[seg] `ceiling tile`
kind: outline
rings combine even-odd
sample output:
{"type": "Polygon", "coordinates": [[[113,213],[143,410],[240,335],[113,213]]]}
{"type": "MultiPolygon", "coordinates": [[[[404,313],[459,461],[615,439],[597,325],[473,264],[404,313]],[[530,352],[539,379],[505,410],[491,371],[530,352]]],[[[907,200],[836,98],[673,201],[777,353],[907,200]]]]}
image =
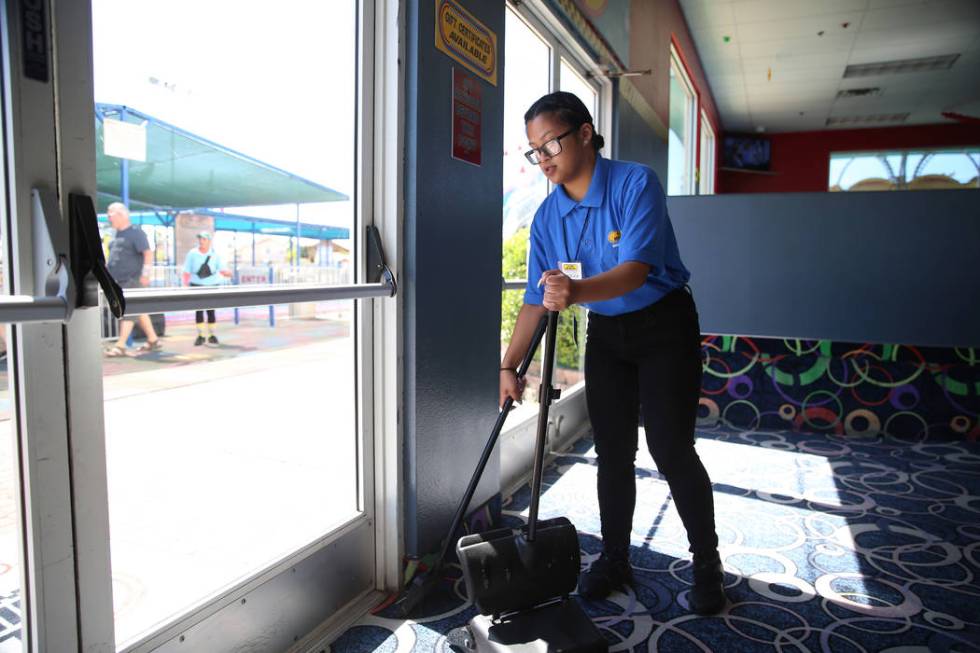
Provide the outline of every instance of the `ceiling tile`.
{"type": "Polygon", "coordinates": [[[739,22],[737,26],[739,38],[743,41],[789,40],[807,38],[815,38],[848,37],[857,32],[856,27],[864,14],[860,10],[840,13],[762,21],[739,22]],[[843,28],[842,24],[848,24],[848,28],[843,28]]]}
{"type": "Polygon", "coordinates": [[[731,40],[726,43],[723,39],[727,36],[731,39],[735,35],[734,25],[724,27],[710,28],[691,32],[700,57],[738,56],[738,46],[731,40]]]}
{"type": "Polygon", "coordinates": [[[898,8],[913,5],[920,5],[928,3],[931,0],[870,0],[869,8],[875,9],[886,8],[898,8]]]}
{"type": "Polygon", "coordinates": [[[681,0],[696,41],[709,84],[726,128],[751,130],[765,122],[768,132],[823,128],[827,115],[860,115],[909,111],[919,121],[938,122],[942,107],[978,107],[980,113],[980,12],[980,0],[736,0],[727,3],[708,0],[681,0]],[[951,70],[843,79],[845,65],[947,54],[954,51],[962,54],[951,70]],[[881,87],[880,96],[837,100],[838,89],[881,87]],[[725,44],[722,37],[731,31],[732,43],[725,44]],[[846,30],[840,24],[851,23],[846,30]]]}
{"type": "MultiPolygon", "coordinates": [[[[776,64],[773,68],[772,82],[777,83],[788,83],[792,84],[799,83],[820,83],[818,84],[831,83],[836,88],[841,79],[843,71],[843,66],[829,68],[825,67],[810,69],[801,69],[785,68],[776,64]]],[[[751,73],[747,73],[747,77],[752,78],[751,73]]]]}
{"type": "Polygon", "coordinates": [[[932,30],[932,34],[919,30],[902,34],[897,31],[860,32],[855,41],[851,59],[852,63],[869,63],[899,59],[909,59],[965,52],[972,50],[980,32],[973,31],[967,32],[958,28],[942,31],[932,30]]]}
{"type": "Polygon", "coordinates": [[[712,80],[708,82],[713,95],[717,101],[723,96],[739,93],[744,94],[744,81],[739,77],[732,76],[723,78],[720,80],[712,80]]]}
{"type": "Polygon", "coordinates": [[[763,57],[796,56],[811,54],[827,54],[850,50],[855,39],[856,33],[844,36],[803,38],[786,40],[747,41],[743,39],[739,46],[741,56],[746,58],[763,57]]]}
{"type": "Polygon", "coordinates": [[[903,6],[898,11],[894,8],[874,9],[869,10],[863,20],[860,27],[862,31],[900,29],[905,27],[922,28],[933,25],[945,23],[977,24],[980,19],[980,3],[975,0],[946,0],[930,2],[928,4],[903,6]]]}
{"type": "Polygon", "coordinates": [[[837,95],[838,86],[835,81],[826,81],[816,82],[805,80],[801,80],[793,82],[770,82],[754,83],[747,79],[746,88],[746,93],[750,95],[797,97],[819,95],[827,95],[833,99],[837,95]]]}
{"type": "Polygon", "coordinates": [[[707,71],[711,71],[706,73],[709,80],[717,76],[736,75],[741,75],[743,71],[741,61],[735,57],[722,59],[709,59],[701,61],[703,68],[707,71]]]}
{"type": "Polygon", "coordinates": [[[866,3],[853,0],[748,0],[732,4],[736,21],[740,26],[743,22],[750,22],[791,18],[799,18],[840,13],[855,10],[855,7],[863,9],[866,3]]]}
{"type": "Polygon", "coordinates": [[[868,99],[859,99],[836,102],[833,106],[832,111],[833,115],[864,115],[875,114],[898,113],[916,110],[921,105],[923,95],[868,99]]]}
{"type": "Polygon", "coordinates": [[[730,3],[720,2],[692,2],[688,0],[681,0],[681,8],[688,26],[692,30],[699,30],[719,25],[733,25],[735,21],[734,13],[730,3]]]}

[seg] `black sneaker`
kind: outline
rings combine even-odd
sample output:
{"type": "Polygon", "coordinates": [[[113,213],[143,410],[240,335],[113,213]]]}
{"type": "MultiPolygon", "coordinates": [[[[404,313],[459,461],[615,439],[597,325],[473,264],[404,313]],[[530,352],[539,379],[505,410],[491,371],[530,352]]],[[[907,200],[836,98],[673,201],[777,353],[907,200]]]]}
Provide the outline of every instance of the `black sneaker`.
{"type": "Polygon", "coordinates": [[[208,344],[216,346],[220,343],[219,342],[215,335],[210,335],[207,340],[208,344]]]}
{"type": "Polygon", "coordinates": [[[578,594],[587,600],[597,600],[606,598],[614,591],[622,589],[633,582],[633,573],[627,558],[612,558],[603,553],[589,568],[580,575],[578,586],[578,594]]]}
{"type": "Polygon", "coordinates": [[[699,615],[705,616],[719,613],[726,607],[727,600],[724,590],[724,570],[717,552],[712,555],[702,557],[696,556],[693,563],[694,584],[689,594],[689,603],[692,611],[699,615]]]}
{"type": "Polygon", "coordinates": [[[194,346],[200,346],[204,344],[206,340],[204,336],[202,335],[198,335],[195,340],[194,342],[194,346]]]}

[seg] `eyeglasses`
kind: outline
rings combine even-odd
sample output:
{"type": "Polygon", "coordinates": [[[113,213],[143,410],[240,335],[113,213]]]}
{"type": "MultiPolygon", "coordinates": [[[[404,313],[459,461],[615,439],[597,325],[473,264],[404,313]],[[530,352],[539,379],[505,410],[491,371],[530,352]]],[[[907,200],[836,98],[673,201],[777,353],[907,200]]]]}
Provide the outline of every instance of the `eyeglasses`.
{"type": "Polygon", "coordinates": [[[525,157],[531,164],[535,165],[539,164],[543,157],[548,158],[553,158],[562,152],[561,139],[577,130],[577,127],[571,129],[556,137],[546,142],[541,146],[537,148],[533,148],[525,152],[525,157]]]}

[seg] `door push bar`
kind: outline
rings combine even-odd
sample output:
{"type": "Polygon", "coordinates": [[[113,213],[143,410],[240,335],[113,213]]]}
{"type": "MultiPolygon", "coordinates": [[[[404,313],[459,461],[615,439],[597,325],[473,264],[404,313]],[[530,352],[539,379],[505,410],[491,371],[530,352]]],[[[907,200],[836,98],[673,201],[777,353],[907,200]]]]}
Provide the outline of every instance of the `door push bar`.
{"type": "Polygon", "coordinates": [[[67,226],[62,218],[56,195],[47,188],[35,188],[31,190],[34,296],[24,295],[0,296],[0,323],[29,322],[68,322],[76,308],[94,307],[99,305],[98,289],[102,288],[113,314],[122,316],[125,302],[121,289],[108,273],[102,247],[94,205],[90,197],[74,193],[69,196],[70,220],[67,226]]]}
{"type": "MultiPolygon", "coordinates": [[[[117,319],[126,314],[126,298],[121,288],[108,272],[104,255],[95,206],[90,196],[78,193],[69,194],[69,225],[62,220],[56,195],[46,188],[34,188],[32,193],[33,270],[36,296],[18,295],[0,296],[0,324],[20,322],[69,322],[75,309],[99,306],[99,289],[104,294],[111,312],[117,319]]],[[[262,295],[260,303],[280,297],[301,296],[306,301],[325,299],[342,299],[397,294],[396,278],[387,264],[377,228],[371,224],[367,228],[367,256],[368,284],[339,287],[330,286],[295,288],[255,288],[222,292],[229,295],[221,306],[247,306],[255,303],[258,296],[262,295]]],[[[181,300],[171,303],[180,308],[215,294],[196,293],[191,297],[178,297],[184,290],[154,292],[152,297],[143,297],[143,293],[134,293],[132,301],[138,304],[154,301],[181,300]]]]}
{"type": "Polygon", "coordinates": [[[199,288],[191,289],[135,289],[127,292],[126,315],[240,307],[270,304],[287,304],[394,296],[397,290],[395,277],[387,264],[378,231],[371,225],[366,228],[367,244],[366,248],[367,268],[366,282],[345,285],[291,284],[199,288]]]}

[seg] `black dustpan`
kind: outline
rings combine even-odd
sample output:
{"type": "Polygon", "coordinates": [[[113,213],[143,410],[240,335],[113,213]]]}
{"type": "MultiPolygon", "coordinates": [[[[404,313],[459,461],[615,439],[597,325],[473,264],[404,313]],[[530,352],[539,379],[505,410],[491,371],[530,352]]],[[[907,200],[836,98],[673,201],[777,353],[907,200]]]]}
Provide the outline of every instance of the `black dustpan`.
{"type": "MultiPolygon", "coordinates": [[[[454,515],[447,535],[435,563],[431,569],[416,574],[392,604],[397,614],[402,617],[409,617],[438,583],[442,577],[442,572],[447,554],[454,541],[454,536],[460,527],[509,412],[515,402],[509,396],[502,407],[472,476],[454,515]]],[[[542,317],[535,329],[530,345],[516,373],[519,380],[523,380],[549,323],[548,319],[542,317]]]]}
{"type": "Polygon", "coordinates": [[[469,597],[483,615],[495,615],[527,609],[570,594],[575,588],[580,568],[580,552],[577,533],[573,524],[565,517],[539,521],[538,514],[550,405],[559,393],[552,386],[557,330],[558,312],[549,312],[539,399],[540,403],[528,523],[520,529],[500,529],[461,538],[456,547],[469,597]]]}

